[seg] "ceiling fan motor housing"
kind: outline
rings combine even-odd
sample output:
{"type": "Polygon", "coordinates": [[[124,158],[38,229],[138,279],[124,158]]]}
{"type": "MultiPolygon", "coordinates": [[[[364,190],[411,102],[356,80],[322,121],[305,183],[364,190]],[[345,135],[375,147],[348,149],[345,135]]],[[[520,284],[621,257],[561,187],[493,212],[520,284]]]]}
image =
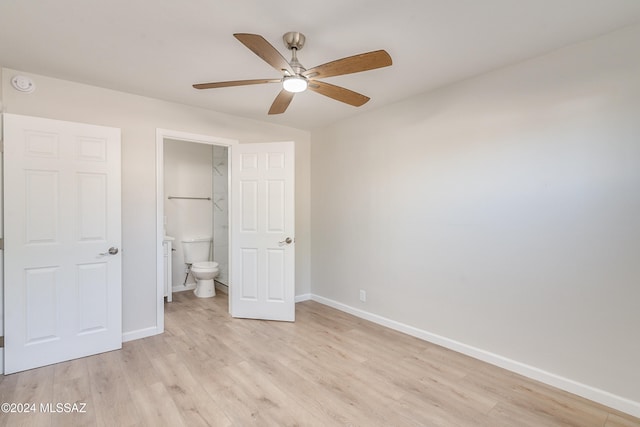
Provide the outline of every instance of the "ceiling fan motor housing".
{"type": "Polygon", "coordinates": [[[306,39],[303,33],[297,32],[288,32],[283,35],[283,40],[287,49],[291,50],[295,49],[300,51],[303,47],[306,39]]]}

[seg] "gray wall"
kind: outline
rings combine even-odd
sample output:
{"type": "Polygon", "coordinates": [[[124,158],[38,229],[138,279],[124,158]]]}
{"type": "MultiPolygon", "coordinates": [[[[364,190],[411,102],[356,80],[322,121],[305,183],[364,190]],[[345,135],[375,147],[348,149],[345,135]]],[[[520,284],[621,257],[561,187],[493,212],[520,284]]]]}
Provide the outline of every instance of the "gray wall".
{"type": "Polygon", "coordinates": [[[546,372],[632,401],[640,409],[640,260],[640,57],[638,53],[639,25],[590,41],[581,43],[347,120],[312,134],[312,293],[331,301],[396,321],[546,372]],[[359,289],[367,290],[367,302],[359,302],[359,289]]]}

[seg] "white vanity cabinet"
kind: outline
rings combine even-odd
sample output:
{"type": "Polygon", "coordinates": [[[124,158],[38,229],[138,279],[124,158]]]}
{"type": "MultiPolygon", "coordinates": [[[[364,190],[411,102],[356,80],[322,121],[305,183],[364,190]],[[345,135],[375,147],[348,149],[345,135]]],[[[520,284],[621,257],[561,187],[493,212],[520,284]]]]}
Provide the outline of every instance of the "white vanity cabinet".
{"type": "Polygon", "coordinates": [[[163,242],[164,264],[164,295],[167,299],[167,303],[172,301],[172,246],[174,238],[169,236],[165,236],[163,242]]]}

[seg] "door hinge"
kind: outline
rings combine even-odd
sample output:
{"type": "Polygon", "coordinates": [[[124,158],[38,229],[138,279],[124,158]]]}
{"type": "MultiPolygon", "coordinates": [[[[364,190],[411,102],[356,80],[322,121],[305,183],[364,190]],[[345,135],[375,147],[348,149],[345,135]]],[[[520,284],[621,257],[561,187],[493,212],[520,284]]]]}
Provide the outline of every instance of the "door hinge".
{"type": "Polygon", "coordinates": [[[4,238],[0,238],[0,250],[4,250],[4,238]]]}

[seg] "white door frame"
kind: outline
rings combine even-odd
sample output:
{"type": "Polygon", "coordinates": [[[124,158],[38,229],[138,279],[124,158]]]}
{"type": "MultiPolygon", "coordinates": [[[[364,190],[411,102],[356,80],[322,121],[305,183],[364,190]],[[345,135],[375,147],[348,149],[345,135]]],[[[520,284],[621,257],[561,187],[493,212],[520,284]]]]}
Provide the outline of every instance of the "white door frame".
{"type": "MultiPolygon", "coordinates": [[[[160,333],[164,332],[164,270],[163,266],[164,260],[163,242],[164,236],[164,139],[170,139],[212,145],[225,146],[230,148],[239,143],[239,141],[225,138],[183,132],[158,128],[156,131],[156,211],[157,215],[156,220],[156,268],[157,290],[156,298],[157,304],[157,329],[156,333],[160,333]]],[[[231,257],[231,249],[229,252],[229,267],[230,269],[233,261],[231,257]]],[[[232,286],[231,277],[229,277],[229,286],[232,286]]],[[[231,165],[229,165],[229,177],[231,173],[231,165]]],[[[230,249],[232,244],[231,240],[229,240],[230,249]]],[[[231,222],[231,217],[229,214],[229,219],[231,222]]],[[[231,206],[231,202],[227,205],[231,206]]]]}

